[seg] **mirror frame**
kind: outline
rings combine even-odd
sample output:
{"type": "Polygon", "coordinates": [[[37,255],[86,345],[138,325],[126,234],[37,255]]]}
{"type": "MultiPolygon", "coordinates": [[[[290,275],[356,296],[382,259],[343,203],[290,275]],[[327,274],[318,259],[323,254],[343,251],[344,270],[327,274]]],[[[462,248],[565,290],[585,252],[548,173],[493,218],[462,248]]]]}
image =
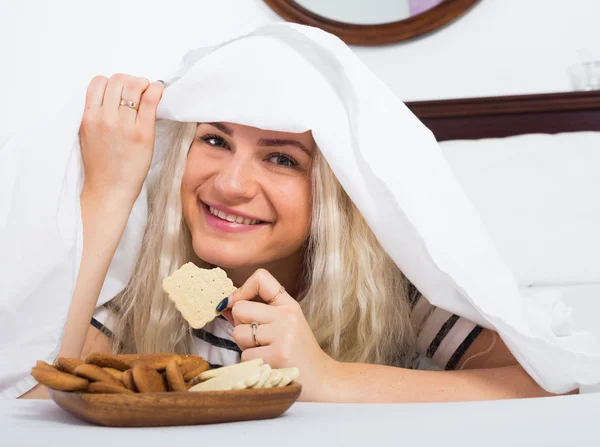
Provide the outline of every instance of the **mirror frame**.
{"type": "Polygon", "coordinates": [[[337,36],[349,45],[358,45],[371,46],[395,43],[409,40],[436,31],[454,21],[464,14],[481,0],[446,0],[433,8],[415,16],[399,21],[376,25],[359,25],[340,22],[323,17],[304,8],[293,0],[264,0],[267,5],[285,20],[296,23],[317,27],[337,36]]]}

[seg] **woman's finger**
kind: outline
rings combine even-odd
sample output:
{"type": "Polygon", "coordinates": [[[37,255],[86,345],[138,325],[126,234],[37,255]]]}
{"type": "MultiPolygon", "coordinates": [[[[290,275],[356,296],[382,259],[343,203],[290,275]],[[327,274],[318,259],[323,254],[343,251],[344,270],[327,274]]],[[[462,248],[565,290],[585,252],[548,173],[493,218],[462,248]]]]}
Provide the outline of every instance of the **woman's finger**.
{"type": "Polygon", "coordinates": [[[258,296],[266,303],[271,305],[280,306],[295,302],[292,298],[281,285],[267,270],[259,269],[239,288],[234,291],[231,296],[228,303],[228,307],[232,307],[237,301],[249,301],[258,296]]]}
{"type": "Polygon", "coordinates": [[[120,106],[120,101],[122,97],[123,88],[128,75],[122,74],[114,74],[109,80],[105,92],[103,100],[103,108],[106,109],[106,112],[111,113],[118,110],[120,106]]]}
{"type": "Polygon", "coordinates": [[[233,333],[233,338],[237,345],[243,350],[251,348],[255,348],[261,346],[269,346],[277,340],[276,333],[277,329],[271,324],[258,324],[255,331],[256,337],[256,341],[255,343],[252,327],[250,324],[242,324],[235,327],[233,333]]]}
{"type": "Polygon", "coordinates": [[[149,85],[142,95],[142,96],[138,113],[137,120],[140,125],[144,127],[154,127],[156,119],[156,111],[164,89],[164,84],[158,80],[149,85]]]}
{"type": "Polygon", "coordinates": [[[265,324],[275,321],[277,310],[263,303],[251,301],[238,301],[232,309],[232,313],[234,325],[245,324],[249,324],[252,322],[257,322],[265,324]]]}
{"type": "Polygon", "coordinates": [[[103,76],[96,76],[91,80],[86,93],[86,110],[98,110],[102,105],[105,92],[108,83],[108,79],[103,76]]]}
{"type": "MultiPolygon", "coordinates": [[[[126,80],[123,87],[122,95],[122,99],[133,102],[139,106],[142,95],[149,85],[149,81],[147,79],[130,76],[126,80]]],[[[119,112],[120,114],[131,119],[131,121],[135,121],[137,114],[137,110],[133,108],[125,106],[119,106],[119,112]]]]}

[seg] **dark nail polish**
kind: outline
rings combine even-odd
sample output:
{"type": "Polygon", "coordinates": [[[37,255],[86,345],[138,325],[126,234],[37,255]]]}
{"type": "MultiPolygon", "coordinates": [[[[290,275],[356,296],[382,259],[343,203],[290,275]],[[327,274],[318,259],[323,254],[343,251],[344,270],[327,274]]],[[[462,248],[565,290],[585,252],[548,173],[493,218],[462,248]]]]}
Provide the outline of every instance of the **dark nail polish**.
{"type": "Polygon", "coordinates": [[[216,307],[216,312],[220,313],[226,309],[229,301],[229,297],[225,297],[216,307]]]}
{"type": "Polygon", "coordinates": [[[166,81],[161,80],[157,80],[157,82],[159,82],[163,84],[164,86],[165,82],[166,81]]]}

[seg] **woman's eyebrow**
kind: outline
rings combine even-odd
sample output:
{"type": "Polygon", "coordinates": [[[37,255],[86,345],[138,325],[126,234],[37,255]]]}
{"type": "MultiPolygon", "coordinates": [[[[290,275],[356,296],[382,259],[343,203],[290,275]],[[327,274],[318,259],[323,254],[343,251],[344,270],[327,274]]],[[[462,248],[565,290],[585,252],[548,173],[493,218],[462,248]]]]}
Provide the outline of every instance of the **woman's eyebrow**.
{"type": "Polygon", "coordinates": [[[232,136],[234,132],[233,131],[230,127],[227,126],[222,123],[217,122],[215,123],[205,123],[212,126],[216,128],[222,132],[229,136],[232,136]]]}
{"type": "Polygon", "coordinates": [[[259,146],[275,147],[294,146],[299,148],[308,154],[312,156],[312,152],[304,145],[298,141],[294,140],[284,139],[261,139],[258,143],[259,146]]]}

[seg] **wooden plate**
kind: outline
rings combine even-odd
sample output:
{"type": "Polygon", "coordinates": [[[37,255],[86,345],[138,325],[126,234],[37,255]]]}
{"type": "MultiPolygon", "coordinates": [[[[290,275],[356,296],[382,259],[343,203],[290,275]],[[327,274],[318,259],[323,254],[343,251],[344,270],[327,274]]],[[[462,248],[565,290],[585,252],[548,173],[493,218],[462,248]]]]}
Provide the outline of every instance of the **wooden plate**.
{"type": "Polygon", "coordinates": [[[280,416],[298,399],[301,391],[301,385],[293,381],[290,385],[280,388],[254,389],[208,392],[180,392],[117,394],[101,394],[70,392],[49,390],[50,397],[62,408],[78,418],[96,425],[127,427],[143,427],[209,424],[227,422],[268,419],[280,416]]]}

